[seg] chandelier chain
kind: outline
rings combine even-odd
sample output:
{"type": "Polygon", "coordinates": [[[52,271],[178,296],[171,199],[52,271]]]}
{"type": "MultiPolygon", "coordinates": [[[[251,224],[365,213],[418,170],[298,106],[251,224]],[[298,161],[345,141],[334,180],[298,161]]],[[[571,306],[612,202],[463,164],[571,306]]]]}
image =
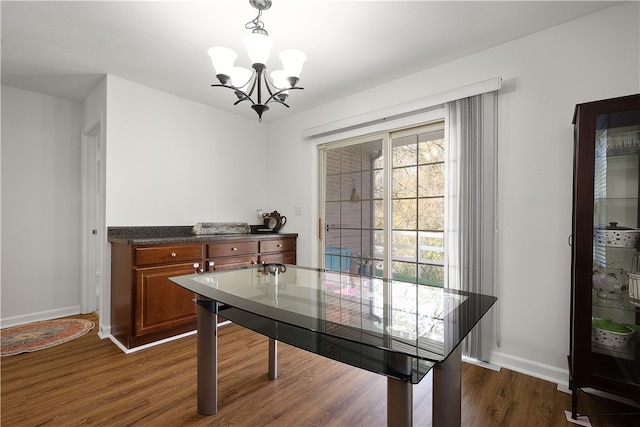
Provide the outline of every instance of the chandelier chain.
{"type": "Polygon", "coordinates": [[[260,9],[259,8],[257,17],[250,21],[245,24],[245,28],[250,30],[254,30],[254,32],[260,32],[265,34],[268,35],[267,31],[264,28],[264,24],[261,20],[262,10],[260,9]]]}

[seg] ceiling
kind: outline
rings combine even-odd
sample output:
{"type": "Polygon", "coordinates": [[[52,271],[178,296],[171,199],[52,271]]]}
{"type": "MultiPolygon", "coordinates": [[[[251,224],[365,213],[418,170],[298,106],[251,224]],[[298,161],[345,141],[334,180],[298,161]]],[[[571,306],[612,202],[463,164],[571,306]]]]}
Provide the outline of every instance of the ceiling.
{"type": "MultiPolygon", "coordinates": [[[[237,65],[249,66],[242,39],[247,32],[244,25],[258,15],[248,0],[178,1],[41,1],[1,1],[1,84],[59,97],[81,101],[106,73],[188,99],[254,118],[255,114],[245,102],[234,107],[235,96],[230,90],[210,87],[216,80],[206,49],[216,45],[228,46],[238,53],[237,65]]],[[[305,90],[291,92],[289,99],[290,110],[275,104],[264,116],[264,121],[274,120],[389,81],[588,15],[620,3],[608,1],[405,1],[273,0],[273,6],[263,13],[262,20],[275,43],[267,70],[281,68],[276,55],[285,48],[299,48],[308,55],[299,85],[305,90]]]]}

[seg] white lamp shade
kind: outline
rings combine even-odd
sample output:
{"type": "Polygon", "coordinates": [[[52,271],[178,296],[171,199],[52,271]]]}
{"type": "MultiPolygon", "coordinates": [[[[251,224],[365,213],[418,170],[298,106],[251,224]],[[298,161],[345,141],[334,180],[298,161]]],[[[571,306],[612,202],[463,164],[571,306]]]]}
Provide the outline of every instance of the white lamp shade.
{"type": "Polygon", "coordinates": [[[270,73],[271,79],[275,87],[279,89],[287,89],[291,86],[287,80],[284,70],[277,70],[270,73]]]}
{"type": "Polygon", "coordinates": [[[244,37],[244,43],[246,47],[252,64],[261,64],[266,65],[268,59],[273,45],[273,41],[268,35],[253,32],[244,37]]]}
{"type": "Polygon", "coordinates": [[[299,50],[289,49],[290,50],[285,50],[280,53],[279,57],[283,64],[284,72],[286,77],[294,77],[299,78],[303,67],[303,65],[307,58],[305,54],[299,50]]]}
{"type": "Polygon", "coordinates": [[[246,92],[249,86],[253,73],[251,70],[241,67],[234,67],[231,72],[231,79],[232,85],[242,91],[246,92]]]}
{"type": "Polygon", "coordinates": [[[234,62],[237,58],[237,54],[232,50],[228,48],[224,47],[213,47],[208,50],[208,53],[211,58],[213,66],[217,75],[222,74],[230,76],[233,68],[234,62]]]}

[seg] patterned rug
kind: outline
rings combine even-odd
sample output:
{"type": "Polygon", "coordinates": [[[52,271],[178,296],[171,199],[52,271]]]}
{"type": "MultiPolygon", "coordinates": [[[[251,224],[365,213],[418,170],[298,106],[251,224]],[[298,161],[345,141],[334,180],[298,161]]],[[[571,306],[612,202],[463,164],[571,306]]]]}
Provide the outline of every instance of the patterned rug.
{"type": "Polygon", "coordinates": [[[0,348],[2,357],[40,350],[51,347],[70,341],[87,333],[94,327],[94,322],[83,319],[55,319],[11,327],[0,330],[0,348]]]}

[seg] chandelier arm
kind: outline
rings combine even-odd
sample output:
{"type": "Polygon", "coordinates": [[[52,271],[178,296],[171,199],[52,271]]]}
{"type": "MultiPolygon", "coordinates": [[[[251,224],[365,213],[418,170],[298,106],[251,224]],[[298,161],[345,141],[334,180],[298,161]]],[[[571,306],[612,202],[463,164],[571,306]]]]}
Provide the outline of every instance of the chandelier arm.
{"type": "MultiPolygon", "coordinates": [[[[242,94],[245,96],[239,98],[238,100],[234,102],[234,106],[242,102],[246,101],[250,102],[252,106],[255,105],[257,105],[251,98],[246,96],[246,93],[245,95],[243,91],[242,94]]],[[[236,94],[237,96],[237,93],[236,94]]]]}
{"type": "Polygon", "coordinates": [[[234,106],[243,101],[249,101],[254,105],[256,104],[251,97],[251,92],[247,93],[239,89],[232,86],[220,84],[213,84],[210,86],[215,87],[221,87],[229,89],[233,91],[237,94],[240,93],[243,97],[234,103],[234,106]]]}
{"type": "MultiPolygon", "coordinates": [[[[264,76],[265,85],[270,96],[270,100],[273,96],[273,94],[272,87],[278,89],[276,85],[273,82],[273,81],[267,73],[265,73],[264,76]]],[[[267,103],[269,102],[269,99],[268,101],[267,99],[267,103]]]]}
{"type": "Polygon", "coordinates": [[[280,99],[277,95],[284,92],[288,91],[290,89],[280,89],[275,85],[273,81],[268,74],[264,74],[265,85],[268,91],[270,96],[264,104],[265,105],[269,104],[270,102],[274,101],[283,105],[284,105],[288,108],[290,107],[285,103],[283,99],[280,99]],[[275,92],[271,89],[277,89],[275,92]]]}
{"type": "Polygon", "coordinates": [[[280,103],[284,105],[288,108],[290,106],[276,97],[281,93],[291,90],[302,90],[305,88],[299,87],[293,87],[291,88],[283,89],[276,92],[272,94],[271,95],[265,103],[265,105],[266,105],[273,101],[280,103]]]}
{"type": "MultiPolygon", "coordinates": [[[[258,78],[259,80],[259,75],[254,71],[250,79],[253,79],[251,86],[248,92],[249,93],[245,95],[250,99],[251,99],[252,104],[256,104],[254,103],[251,97],[253,94],[257,83],[259,86],[258,78]]],[[[259,98],[257,102],[260,102],[259,98]]]]}
{"type": "Polygon", "coordinates": [[[290,108],[290,106],[286,103],[285,102],[278,99],[274,99],[274,103],[275,102],[284,106],[287,108],[290,108]]]}
{"type": "Polygon", "coordinates": [[[249,83],[251,83],[251,88],[249,91],[249,95],[251,95],[252,90],[255,85],[255,75],[256,74],[252,73],[247,81],[237,87],[239,88],[248,87],[249,83]],[[253,83],[252,81],[253,78],[253,83]]]}

